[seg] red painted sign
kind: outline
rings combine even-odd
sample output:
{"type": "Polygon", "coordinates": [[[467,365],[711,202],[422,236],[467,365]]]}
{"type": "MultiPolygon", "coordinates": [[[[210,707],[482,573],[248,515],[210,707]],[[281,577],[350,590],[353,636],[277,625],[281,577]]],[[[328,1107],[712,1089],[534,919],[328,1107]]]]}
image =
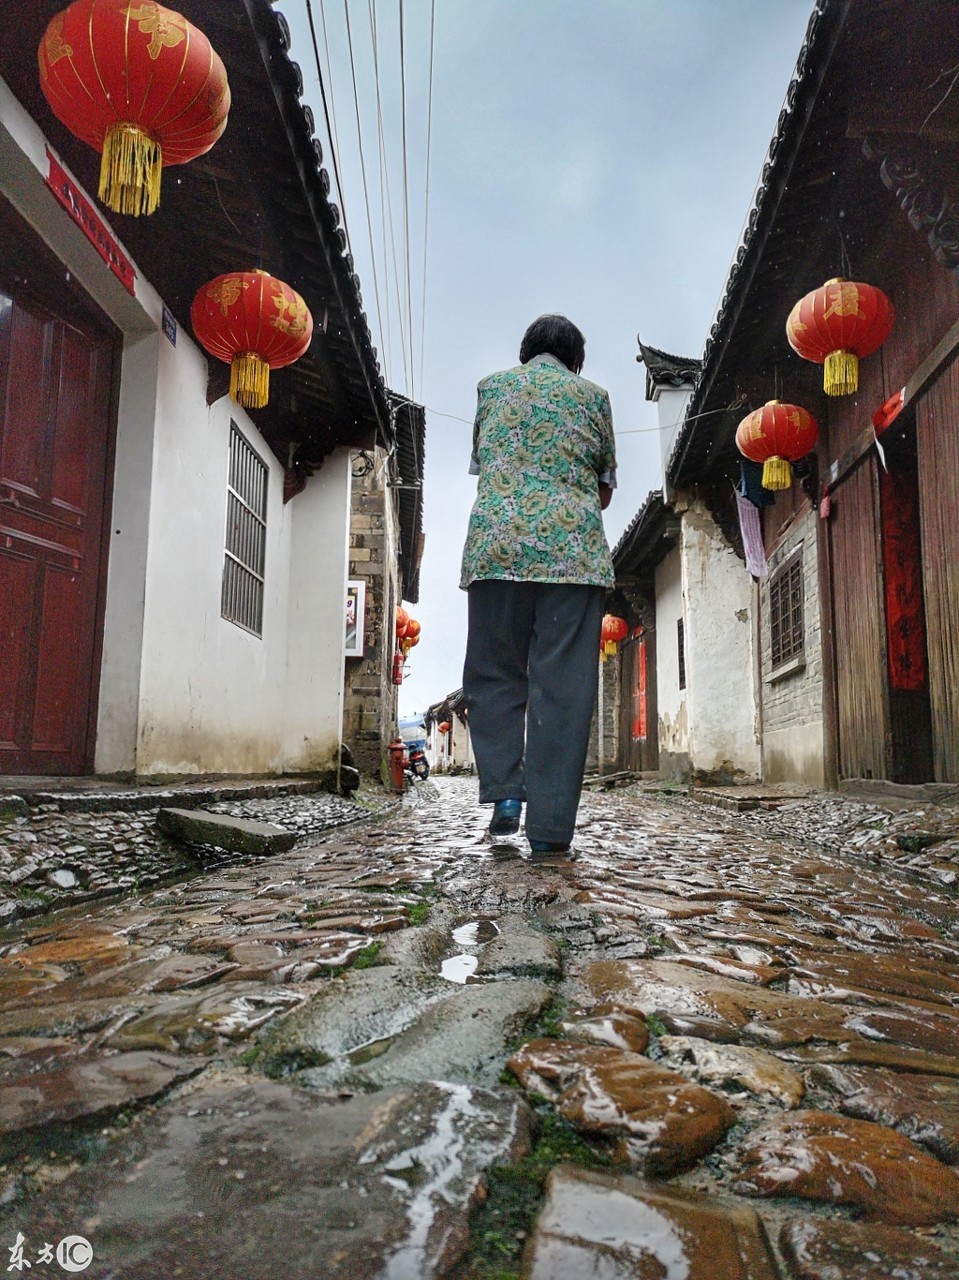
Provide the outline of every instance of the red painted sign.
{"type": "Polygon", "coordinates": [[[647,736],[647,659],[646,640],[644,636],[639,641],[636,656],[637,683],[634,692],[634,716],[632,728],[632,737],[634,741],[644,741],[647,736]]]}
{"type": "Polygon", "coordinates": [[[49,172],[47,182],[54,195],[79,226],[104,261],[130,294],[134,296],[136,274],[132,264],[122,251],[115,239],[80,188],[66,172],[48,147],[49,172]]]}

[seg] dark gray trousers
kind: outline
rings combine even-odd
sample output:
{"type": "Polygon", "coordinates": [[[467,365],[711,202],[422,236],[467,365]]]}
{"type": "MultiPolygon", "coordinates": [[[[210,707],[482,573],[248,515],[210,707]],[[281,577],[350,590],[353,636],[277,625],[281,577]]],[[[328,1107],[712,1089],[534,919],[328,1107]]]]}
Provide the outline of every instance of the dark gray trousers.
{"type": "Polygon", "coordinates": [[[463,682],[473,749],[479,774],[481,804],[509,798],[526,800],[526,835],[533,840],[561,842],[572,840],[582,784],[591,721],[596,703],[600,639],[605,588],[596,586],[489,580],[474,582],[469,588],[469,626],[463,682]]]}

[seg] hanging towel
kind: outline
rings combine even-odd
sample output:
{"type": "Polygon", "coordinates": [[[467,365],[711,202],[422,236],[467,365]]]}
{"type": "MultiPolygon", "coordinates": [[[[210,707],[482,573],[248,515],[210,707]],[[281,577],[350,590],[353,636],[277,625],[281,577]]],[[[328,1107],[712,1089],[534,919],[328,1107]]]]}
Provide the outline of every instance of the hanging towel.
{"type": "Polygon", "coordinates": [[[739,518],[747,569],[754,577],[763,578],[767,576],[768,570],[761,527],[759,511],[748,498],[737,492],[736,495],[739,518]]]}
{"type": "Polygon", "coordinates": [[[744,495],[756,508],[762,508],[774,504],[775,496],[773,492],[763,487],[762,482],[763,464],[744,458],[741,461],[741,482],[738,492],[744,495]]]}

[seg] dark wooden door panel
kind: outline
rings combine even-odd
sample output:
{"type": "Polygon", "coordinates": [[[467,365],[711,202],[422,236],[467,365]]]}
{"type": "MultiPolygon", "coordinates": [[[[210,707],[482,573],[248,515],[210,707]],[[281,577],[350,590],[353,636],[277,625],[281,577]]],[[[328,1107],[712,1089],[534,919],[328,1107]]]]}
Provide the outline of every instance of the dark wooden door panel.
{"type": "Polygon", "coordinates": [[[0,231],[10,234],[11,258],[0,264],[0,632],[4,655],[0,667],[0,773],[83,773],[92,766],[92,709],[98,685],[96,670],[102,561],[101,547],[114,407],[115,336],[89,305],[66,293],[44,250],[9,210],[0,204],[0,231]]]}
{"type": "Polygon", "coordinates": [[[886,680],[886,645],[879,531],[877,525],[878,496],[874,457],[870,456],[836,489],[830,530],[838,701],[840,775],[849,778],[889,778],[889,719],[886,680]]]}
{"type": "Polygon", "coordinates": [[[959,363],[952,364],[917,406],[917,434],[922,542],[933,746],[936,780],[943,782],[959,782],[959,554],[959,363]]]}

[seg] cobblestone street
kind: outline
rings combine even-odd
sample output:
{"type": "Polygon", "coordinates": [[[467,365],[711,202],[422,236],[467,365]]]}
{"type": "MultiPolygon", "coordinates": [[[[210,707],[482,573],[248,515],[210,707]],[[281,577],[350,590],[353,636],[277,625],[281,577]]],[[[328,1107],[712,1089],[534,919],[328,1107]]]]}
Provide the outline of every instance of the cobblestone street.
{"type": "MultiPolygon", "coordinates": [[[[0,1257],[44,1275],[44,1248],[75,1234],[92,1245],[89,1277],[317,1278],[601,1280],[892,1280],[959,1277],[959,911],[954,893],[959,814],[946,804],[902,811],[822,796],[761,802],[745,813],[633,785],[584,795],[574,858],[532,863],[525,842],[490,848],[472,779],[438,779],[395,808],[339,829],[327,796],[246,800],[237,812],[300,828],[301,846],[267,858],[234,858],[154,888],[118,881],[129,893],[15,921],[0,934],[0,1257]],[[311,827],[309,805],[327,806],[311,827]]],[[[21,813],[6,829],[30,829],[21,813]]]]}

